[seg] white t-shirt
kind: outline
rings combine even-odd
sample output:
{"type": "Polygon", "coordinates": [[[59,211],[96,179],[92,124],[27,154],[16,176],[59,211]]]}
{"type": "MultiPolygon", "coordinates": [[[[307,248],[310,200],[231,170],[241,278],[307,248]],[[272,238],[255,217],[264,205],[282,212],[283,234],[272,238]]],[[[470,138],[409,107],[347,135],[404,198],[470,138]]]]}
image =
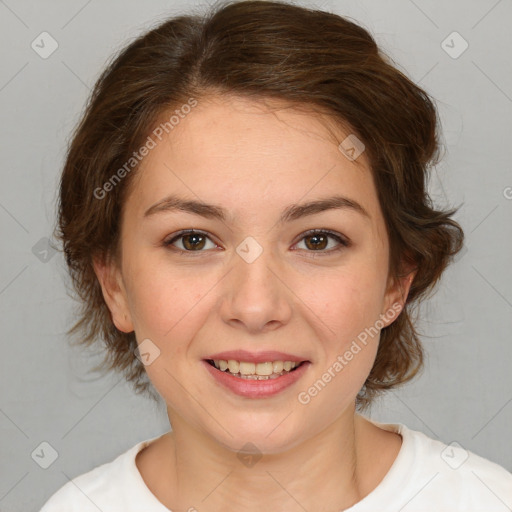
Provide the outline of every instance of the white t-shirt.
{"type": "MultiPolygon", "coordinates": [[[[510,512],[512,508],[512,474],[499,465],[451,443],[447,445],[420,432],[409,429],[404,424],[384,424],[372,421],[377,426],[399,433],[402,437],[402,445],[397,457],[388,472],[378,486],[368,495],[345,512],[510,512]]],[[[52,495],[39,512],[141,512],[170,512],[148,489],[135,463],[136,454],[160,435],[138,443],[112,461],[74,478],[52,495]]]]}

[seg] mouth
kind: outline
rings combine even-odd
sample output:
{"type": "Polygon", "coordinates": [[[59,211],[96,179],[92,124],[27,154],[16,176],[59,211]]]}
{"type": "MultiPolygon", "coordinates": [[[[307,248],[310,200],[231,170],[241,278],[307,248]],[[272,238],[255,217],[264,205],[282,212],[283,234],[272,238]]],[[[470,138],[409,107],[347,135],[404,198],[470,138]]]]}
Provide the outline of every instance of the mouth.
{"type": "Polygon", "coordinates": [[[298,357],[279,352],[271,351],[257,354],[243,351],[232,351],[217,354],[212,358],[213,354],[202,360],[203,365],[215,383],[234,394],[251,399],[263,399],[272,397],[284,392],[286,389],[290,389],[300,381],[305,379],[312,362],[308,360],[302,360],[298,357]],[[233,359],[238,356],[241,360],[233,359]]]}
{"type": "Polygon", "coordinates": [[[205,361],[218,371],[229,374],[234,377],[249,380],[272,380],[294,372],[309,361],[270,361],[259,363],[248,362],[232,360],[220,360],[206,359],[205,361]]]}

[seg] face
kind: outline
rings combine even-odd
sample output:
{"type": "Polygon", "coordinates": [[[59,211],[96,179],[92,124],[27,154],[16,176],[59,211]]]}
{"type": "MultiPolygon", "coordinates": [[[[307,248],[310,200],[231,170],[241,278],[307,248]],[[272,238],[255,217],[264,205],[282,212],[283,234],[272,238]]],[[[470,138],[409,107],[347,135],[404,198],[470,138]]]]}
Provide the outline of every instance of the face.
{"type": "MultiPolygon", "coordinates": [[[[135,333],[142,353],[148,352],[146,368],[150,380],[167,403],[170,421],[190,426],[235,451],[250,440],[261,452],[279,453],[322,432],[349,410],[373,365],[380,337],[374,331],[392,322],[398,313],[393,304],[403,304],[410,282],[388,282],[389,244],[377,194],[364,152],[354,162],[346,157],[337,146],[348,134],[339,134],[337,143],[322,117],[288,108],[272,112],[253,101],[223,97],[201,101],[142,161],[139,173],[123,208],[120,267],[94,266],[117,329],[135,333]],[[206,360],[219,358],[247,361],[306,361],[278,378],[265,380],[243,379],[214,368],[206,360]],[[341,195],[352,203],[338,203],[336,208],[291,208],[341,195]],[[172,195],[177,200],[206,203],[216,208],[199,207],[178,209],[164,201],[172,195]],[[193,229],[195,234],[180,232],[193,229]]],[[[255,372],[257,366],[243,365],[247,371],[255,372]]],[[[269,371],[266,364],[259,371],[269,371]]]]}

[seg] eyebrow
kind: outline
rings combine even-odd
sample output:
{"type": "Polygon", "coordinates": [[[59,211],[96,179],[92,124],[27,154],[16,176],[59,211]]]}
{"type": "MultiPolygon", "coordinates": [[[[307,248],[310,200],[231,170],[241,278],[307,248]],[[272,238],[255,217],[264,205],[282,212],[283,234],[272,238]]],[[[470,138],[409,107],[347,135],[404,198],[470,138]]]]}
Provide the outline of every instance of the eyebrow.
{"type": "MultiPolygon", "coordinates": [[[[333,209],[344,209],[358,213],[368,219],[371,219],[370,215],[361,204],[354,200],[341,195],[337,195],[330,197],[321,199],[301,204],[294,204],[290,205],[284,209],[280,217],[279,223],[285,223],[333,209]]],[[[228,216],[226,210],[219,206],[199,201],[184,199],[174,195],[170,195],[153,205],[145,211],[144,218],[150,217],[158,213],[164,212],[181,211],[201,216],[207,218],[217,219],[222,221],[226,221],[228,216]]]]}

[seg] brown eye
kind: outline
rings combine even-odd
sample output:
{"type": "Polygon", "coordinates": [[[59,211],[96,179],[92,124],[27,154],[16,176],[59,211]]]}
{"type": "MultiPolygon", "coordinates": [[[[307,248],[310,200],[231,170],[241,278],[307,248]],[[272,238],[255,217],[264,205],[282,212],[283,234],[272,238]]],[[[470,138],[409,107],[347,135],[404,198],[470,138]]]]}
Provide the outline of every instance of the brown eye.
{"type": "Polygon", "coordinates": [[[199,250],[205,247],[205,237],[200,234],[190,234],[182,236],[183,242],[183,246],[188,250],[199,250]]]}
{"type": "Polygon", "coordinates": [[[301,240],[305,241],[304,243],[308,252],[332,253],[333,252],[349,246],[349,242],[339,235],[330,231],[320,230],[313,230],[305,234],[301,240]],[[330,249],[327,249],[329,245],[329,240],[333,240],[338,243],[332,247],[332,243],[330,249]]]}
{"type": "Polygon", "coordinates": [[[306,241],[306,246],[311,249],[317,250],[322,250],[326,248],[328,244],[329,237],[324,234],[313,234],[308,236],[304,238],[306,241]]]}
{"type": "Polygon", "coordinates": [[[190,231],[185,231],[178,234],[171,239],[164,242],[164,246],[175,246],[179,250],[186,252],[202,252],[206,245],[209,239],[212,244],[213,248],[216,246],[209,238],[206,234],[197,231],[189,230],[190,231]],[[181,247],[175,245],[175,242],[181,242],[181,247]]]}
{"type": "MultiPolygon", "coordinates": [[[[350,246],[350,242],[341,235],[330,231],[317,229],[305,233],[300,242],[304,241],[306,252],[324,254],[328,255],[342,249],[350,246]],[[335,242],[333,247],[331,241],[335,242]]],[[[204,252],[208,249],[215,249],[217,246],[206,233],[193,230],[187,230],[180,232],[168,240],[163,242],[163,245],[183,254],[186,253],[197,253],[204,252]],[[211,246],[207,247],[209,241],[211,246]]]]}

